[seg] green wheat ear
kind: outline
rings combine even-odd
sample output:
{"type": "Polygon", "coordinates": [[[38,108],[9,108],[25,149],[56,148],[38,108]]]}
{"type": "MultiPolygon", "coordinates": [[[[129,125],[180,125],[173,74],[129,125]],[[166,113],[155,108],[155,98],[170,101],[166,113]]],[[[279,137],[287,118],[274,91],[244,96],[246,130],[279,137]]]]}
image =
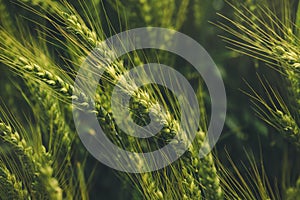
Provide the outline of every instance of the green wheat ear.
{"type": "Polygon", "coordinates": [[[21,181],[16,178],[15,174],[11,173],[11,171],[7,168],[5,163],[1,162],[0,163],[0,182],[1,186],[0,193],[1,198],[9,200],[10,199],[24,199],[28,196],[28,192],[24,187],[21,181]]]}
{"type": "Polygon", "coordinates": [[[266,97],[257,93],[248,83],[248,85],[252,92],[246,94],[253,99],[253,103],[255,106],[255,110],[258,116],[267,123],[272,126],[293,144],[298,148],[300,148],[300,131],[298,123],[295,118],[291,113],[283,98],[280,96],[279,92],[272,87],[268,81],[264,81],[260,76],[258,76],[259,80],[264,91],[266,97]]]}
{"type": "Polygon", "coordinates": [[[56,199],[62,199],[62,193],[61,189],[58,185],[56,178],[52,177],[53,173],[53,169],[49,163],[50,160],[44,148],[40,146],[40,153],[35,152],[30,144],[26,141],[25,137],[14,131],[12,127],[2,122],[0,125],[1,137],[0,137],[2,145],[7,148],[8,152],[1,152],[1,158],[6,165],[13,166],[10,170],[16,170],[12,172],[15,174],[19,174],[18,179],[22,181],[29,194],[36,198],[44,198],[47,194],[52,197],[56,199]],[[10,151],[17,156],[16,160],[10,160],[9,157],[10,151]],[[21,165],[20,167],[14,166],[14,162],[20,163],[21,165]]]}
{"type": "MultiPolygon", "coordinates": [[[[256,6],[255,12],[246,7],[241,5],[237,6],[231,5],[233,7],[237,20],[232,20],[222,15],[219,15],[232,26],[230,26],[222,22],[215,24],[236,38],[221,37],[232,46],[230,48],[238,52],[251,56],[264,62],[269,66],[280,74],[283,82],[278,92],[268,84],[262,84],[267,97],[267,101],[254,91],[253,99],[259,102],[258,113],[265,121],[273,126],[291,140],[299,147],[300,136],[299,132],[300,116],[300,70],[299,66],[300,60],[299,54],[300,50],[300,46],[299,39],[295,33],[299,28],[292,21],[292,16],[290,4],[286,1],[277,1],[282,8],[272,11],[266,2],[264,6],[256,6]],[[284,100],[281,96],[285,96],[284,100]]],[[[267,79],[272,77],[266,77],[267,79]]]]}
{"type": "Polygon", "coordinates": [[[295,187],[291,187],[286,190],[286,194],[285,199],[289,200],[293,200],[299,198],[300,194],[300,179],[299,177],[296,183],[296,186],[295,187]]]}

